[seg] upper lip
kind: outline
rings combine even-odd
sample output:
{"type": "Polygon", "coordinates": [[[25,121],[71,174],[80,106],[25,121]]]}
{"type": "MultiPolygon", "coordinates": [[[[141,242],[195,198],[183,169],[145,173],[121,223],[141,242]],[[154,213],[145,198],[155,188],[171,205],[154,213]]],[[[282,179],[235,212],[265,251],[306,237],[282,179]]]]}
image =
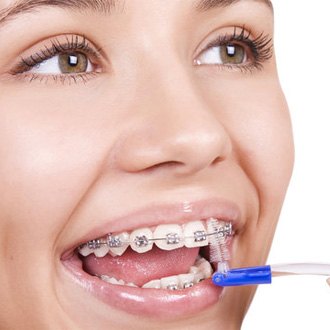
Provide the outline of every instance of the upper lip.
{"type": "Polygon", "coordinates": [[[202,200],[191,202],[155,205],[149,206],[130,213],[115,219],[107,219],[103,220],[91,230],[71,244],[61,258],[64,259],[71,254],[76,247],[86,242],[96,238],[103,237],[109,233],[118,233],[126,231],[131,231],[138,228],[151,227],[161,224],[183,224],[192,221],[207,219],[212,217],[231,222],[235,233],[239,232],[243,226],[241,212],[237,204],[233,202],[224,199],[214,198],[212,199],[202,200]]]}

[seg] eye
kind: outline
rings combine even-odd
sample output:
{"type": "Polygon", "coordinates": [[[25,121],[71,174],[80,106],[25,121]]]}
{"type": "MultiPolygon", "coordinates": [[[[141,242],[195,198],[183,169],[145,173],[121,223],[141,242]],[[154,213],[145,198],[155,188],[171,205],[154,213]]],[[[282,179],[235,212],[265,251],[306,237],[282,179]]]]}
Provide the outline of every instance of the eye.
{"type": "Polygon", "coordinates": [[[41,48],[36,52],[29,56],[21,57],[21,59],[10,72],[13,75],[18,78],[24,78],[31,82],[38,80],[42,82],[62,82],[60,83],[72,82],[76,83],[81,81],[85,83],[90,79],[103,72],[104,64],[101,48],[97,48],[83,36],[75,35],[64,35],[42,42],[41,48]]]}
{"type": "Polygon", "coordinates": [[[214,40],[212,41],[202,50],[194,61],[195,65],[212,65],[221,66],[225,68],[235,68],[240,69],[243,71],[251,71],[254,69],[263,69],[263,63],[272,58],[272,39],[270,36],[260,33],[257,37],[252,38],[251,33],[244,28],[234,27],[233,33],[223,33],[214,40]]]}
{"type": "Polygon", "coordinates": [[[32,73],[41,74],[78,74],[85,73],[93,71],[93,65],[85,54],[78,52],[71,52],[69,53],[62,53],[54,56],[48,59],[44,60],[28,71],[32,73]]]}
{"type": "Polygon", "coordinates": [[[207,49],[199,56],[197,60],[196,59],[197,64],[207,64],[240,65],[246,63],[248,59],[247,53],[244,47],[238,44],[232,44],[229,44],[214,46],[207,49]]]}

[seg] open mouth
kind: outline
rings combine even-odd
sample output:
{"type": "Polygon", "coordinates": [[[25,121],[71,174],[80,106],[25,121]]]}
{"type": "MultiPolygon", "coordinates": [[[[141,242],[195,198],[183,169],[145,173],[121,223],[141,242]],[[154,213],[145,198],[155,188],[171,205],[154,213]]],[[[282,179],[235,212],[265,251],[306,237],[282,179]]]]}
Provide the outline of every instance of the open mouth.
{"type": "Polygon", "coordinates": [[[146,288],[176,290],[183,290],[191,287],[210,277],[213,273],[212,264],[208,261],[209,251],[209,237],[216,235],[229,239],[233,234],[232,226],[230,222],[219,221],[219,227],[214,231],[209,232],[206,224],[207,220],[195,221],[180,225],[172,224],[160,225],[154,228],[143,228],[134,230],[130,233],[126,232],[114,234],[110,233],[104,237],[94,239],[79,246],[76,250],[82,262],[82,269],[90,275],[95,276],[110,284],[146,288]]]}
{"type": "MultiPolygon", "coordinates": [[[[130,224],[126,224],[131,230],[119,230],[109,233],[102,234],[90,240],[83,242],[62,256],[62,261],[76,283],[109,305],[129,313],[155,317],[155,308],[158,312],[157,317],[170,318],[198,312],[218,302],[222,289],[212,284],[210,278],[218,266],[210,262],[210,242],[215,235],[224,238],[230,252],[236,230],[236,226],[239,215],[238,207],[232,207],[230,203],[205,207],[204,203],[196,204],[196,212],[184,216],[180,213],[173,217],[173,221],[177,220],[177,224],[170,223],[154,225],[148,227],[144,225],[153,222],[147,217],[154,212],[142,212],[147,218],[141,228],[135,228],[130,224]],[[207,225],[210,219],[216,219],[219,225],[216,229],[207,225]],[[202,215],[211,213],[212,207],[214,216],[202,215]]],[[[124,228],[125,220],[115,222],[124,228]]],[[[128,221],[136,221],[137,217],[129,217],[128,221]]],[[[169,213],[164,211],[164,217],[169,213]]]]}

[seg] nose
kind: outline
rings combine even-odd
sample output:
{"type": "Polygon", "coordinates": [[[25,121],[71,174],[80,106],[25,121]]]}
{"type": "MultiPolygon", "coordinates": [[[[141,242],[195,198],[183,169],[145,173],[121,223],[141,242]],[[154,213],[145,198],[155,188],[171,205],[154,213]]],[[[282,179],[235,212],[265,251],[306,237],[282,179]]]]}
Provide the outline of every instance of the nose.
{"type": "Polygon", "coordinates": [[[152,92],[143,98],[139,97],[135,103],[138,107],[134,106],[135,118],[130,121],[129,129],[124,133],[116,153],[117,165],[123,170],[129,172],[138,172],[150,169],[170,169],[177,174],[184,175],[196,173],[227,159],[232,149],[231,140],[221,121],[220,116],[216,109],[210,109],[206,104],[197,89],[188,78],[184,78],[170,81],[166,80],[148,83],[152,92]],[[158,87],[152,89],[151,85],[158,87]]]}

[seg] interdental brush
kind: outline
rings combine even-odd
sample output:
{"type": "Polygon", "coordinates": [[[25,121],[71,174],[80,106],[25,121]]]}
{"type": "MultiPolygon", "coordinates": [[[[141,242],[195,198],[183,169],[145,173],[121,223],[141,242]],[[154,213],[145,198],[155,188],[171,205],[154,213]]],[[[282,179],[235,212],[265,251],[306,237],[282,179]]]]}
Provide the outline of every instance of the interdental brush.
{"type": "Polygon", "coordinates": [[[261,266],[253,267],[232,269],[225,272],[215,272],[212,277],[212,280],[215,285],[224,287],[227,286],[242,286],[249,285],[270,284],[272,281],[272,277],[292,275],[317,275],[330,276],[330,264],[312,263],[290,263],[286,264],[281,264],[261,266]]]}
{"type": "Polygon", "coordinates": [[[217,219],[210,219],[207,223],[209,233],[220,233],[218,234],[211,234],[209,237],[210,251],[210,262],[217,262],[218,264],[217,270],[212,277],[212,281],[215,285],[224,287],[227,286],[240,286],[266,284],[272,283],[272,277],[294,275],[313,275],[330,276],[330,264],[314,263],[292,263],[269,265],[234,269],[230,269],[228,263],[230,256],[227,241],[227,235],[221,234],[221,225],[217,219]]]}
{"type": "MultiPolygon", "coordinates": [[[[207,229],[208,233],[213,233],[209,235],[210,257],[209,259],[210,263],[218,263],[217,268],[217,273],[225,275],[229,270],[229,265],[228,263],[230,259],[230,255],[229,250],[227,244],[227,235],[225,231],[223,231],[222,227],[218,219],[212,218],[207,221],[207,229]]],[[[229,232],[231,232],[231,228],[229,228],[229,232]]]]}

